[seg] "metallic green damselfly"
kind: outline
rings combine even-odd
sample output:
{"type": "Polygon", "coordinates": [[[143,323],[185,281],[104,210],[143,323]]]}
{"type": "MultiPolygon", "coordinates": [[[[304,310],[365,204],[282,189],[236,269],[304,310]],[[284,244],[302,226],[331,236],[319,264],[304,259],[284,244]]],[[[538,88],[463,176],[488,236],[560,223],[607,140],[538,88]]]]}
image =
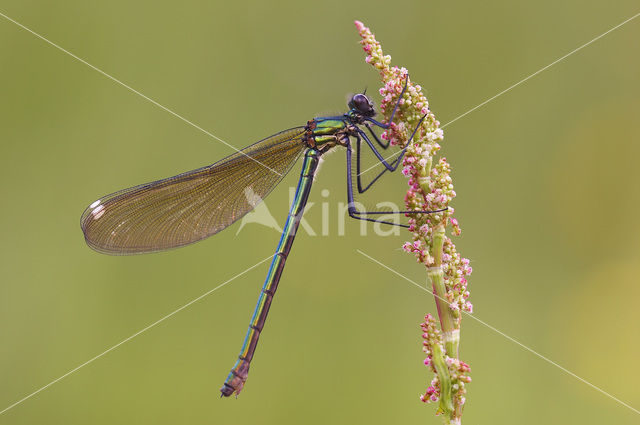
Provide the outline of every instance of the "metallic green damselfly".
{"type": "Polygon", "coordinates": [[[243,149],[214,164],[172,177],[137,186],[110,194],[92,203],[82,214],[81,225],[86,241],[91,248],[104,254],[123,255],[156,252],[190,244],[219,232],[241,218],[255,207],[255,196],[264,199],[291,168],[304,151],[304,160],[294,199],[255,310],[238,359],[221,389],[221,395],[228,396],[241,391],[246,380],[251,362],[306,204],[321,155],[338,146],[346,147],[348,212],[352,218],[394,225],[406,226],[369,217],[384,214],[428,214],[438,211],[357,211],[353,193],[352,154],[355,146],[357,191],[364,193],[387,171],[395,171],[401,162],[405,151],[419,125],[394,161],[387,162],[377,148],[387,149],[389,144],[378,137],[371,126],[389,129],[406,88],[406,84],[387,124],[374,120],[375,110],[372,103],[364,93],[354,95],[348,103],[349,111],[339,116],[314,118],[304,126],[292,128],[273,135],[243,149]],[[362,181],[360,160],[363,140],[385,168],[365,185],[362,181]]]}

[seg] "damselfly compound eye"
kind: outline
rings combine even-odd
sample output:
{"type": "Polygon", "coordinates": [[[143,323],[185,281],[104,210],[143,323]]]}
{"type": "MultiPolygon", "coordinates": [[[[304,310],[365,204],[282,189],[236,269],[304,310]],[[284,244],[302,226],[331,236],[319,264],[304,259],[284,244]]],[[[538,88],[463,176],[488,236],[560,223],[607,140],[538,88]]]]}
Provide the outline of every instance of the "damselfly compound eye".
{"type": "Polygon", "coordinates": [[[367,96],[363,94],[355,94],[349,103],[349,107],[356,110],[360,113],[365,116],[371,116],[376,115],[373,106],[373,102],[369,100],[367,96]]]}

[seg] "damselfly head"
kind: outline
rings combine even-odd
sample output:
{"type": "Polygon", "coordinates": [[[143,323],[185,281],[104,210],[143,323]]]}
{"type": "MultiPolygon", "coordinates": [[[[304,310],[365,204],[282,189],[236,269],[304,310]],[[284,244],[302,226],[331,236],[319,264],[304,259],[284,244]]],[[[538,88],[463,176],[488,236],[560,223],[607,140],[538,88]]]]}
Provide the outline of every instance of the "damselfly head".
{"type": "Polygon", "coordinates": [[[372,117],[375,115],[375,111],[373,103],[364,93],[359,94],[355,94],[351,99],[348,104],[349,107],[359,113],[366,117],[372,117]]]}

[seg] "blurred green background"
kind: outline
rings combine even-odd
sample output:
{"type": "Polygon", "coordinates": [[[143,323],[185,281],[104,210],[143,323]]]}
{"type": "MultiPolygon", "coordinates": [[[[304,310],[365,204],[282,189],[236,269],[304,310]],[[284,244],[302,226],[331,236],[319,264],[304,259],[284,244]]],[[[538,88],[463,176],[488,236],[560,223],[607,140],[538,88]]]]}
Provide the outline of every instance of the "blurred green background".
{"type": "MultiPolygon", "coordinates": [[[[458,197],[454,205],[464,233],[455,243],[475,268],[469,284],[477,317],[638,409],[637,361],[640,356],[640,261],[640,166],[640,60],[638,53],[640,22],[638,18],[446,128],[443,152],[451,163],[458,197]]],[[[353,20],[358,18],[371,27],[396,65],[408,67],[413,80],[423,86],[439,121],[447,122],[640,11],[635,0],[588,4],[581,1],[491,2],[264,2],[39,1],[3,0],[0,11],[239,148],[321,114],[344,112],[347,94],[379,86],[376,72],[364,62],[353,20]]],[[[236,235],[238,224],[209,240],[168,253],[110,258],[86,247],[78,223],[84,207],[106,193],[211,163],[231,153],[230,149],[3,18],[0,22],[1,233],[0,256],[0,411],[271,254],[279,238],[274,230],[252,223],[236,235]]],[[[257,268],[1,415],[2,424],[339,424],[440,423],[432,407],[417,400],[431,376],[422,363],[419,323],[426,312],[435,312],[433,297],[357,253],[359,249],[423,285],[426,271],[399,248],[408,236],[360,236],[358,222],[348,221],[342,238],[332,226],[328,236],[298,235],[244,392],[239,399],[218,399],[218,389],[235,360],[268,265],[257,268]]],[[[461,357],[473,367],[464,423],[523,423],[638,424],[638,415],[470,318],[464,318],[461,357]]],[[[307,221],[319,229],[323,188],[330,191],[331,226],[337,225],[337,202],[344,202],[344,153],[329,156],[314,187],[307,221]]],[[[288,188],[297,182],[297,167],[266,202],[281,226],[287,211],[288,188]]],[[[406,182],[399,173],[388,177],[376,192],[376,199],[401,203],[406,182]]]]}

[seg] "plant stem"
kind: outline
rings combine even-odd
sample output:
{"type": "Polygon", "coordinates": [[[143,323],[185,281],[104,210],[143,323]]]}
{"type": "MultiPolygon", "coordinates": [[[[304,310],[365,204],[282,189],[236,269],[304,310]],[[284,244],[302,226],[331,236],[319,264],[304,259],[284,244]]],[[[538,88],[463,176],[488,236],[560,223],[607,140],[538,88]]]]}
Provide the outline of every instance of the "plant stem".
{"type": "Polygon", "coordinates": [[[447,296],[447,292],[444,281],[444,273],[442,269],[442,257],[445,234],[445,227],[442,222],[434,229],[433,236],[433,250],[434,266],[428,269],[428,276],[432,286],[441,326],[446,353],[450,357],[458,359],[459,341],[459,331],[456,327],[457,320],[449,304],[447,296]]]}
{"type": "Polygon", "coordinates": [[[444,414],[447,418],[451,417],[454,411],[454,406],[452,396],[452,386],[451,379],[448,367],[446,363],[445,357],[442,351],[440,344],[435,344],[432,348],[432,361],[440,382],[440,402],[438,411],[444,414]]]}
{"type": "MultiPolygon", "coordinates": [[[[442,258],[445,236],[445,224],[440,222],[433,231],[432,253],[434,265],[428,269],[428,277],[432,287],[438,312],[446,355],[451,358],[458,358],[459,340],[459,331],[456,327],[457,320],[449,304],[444,279],[444,272],[442,266],[442,258]]],[[[441,362],[445,360],[440,346],[436,346],[433,353],[434,365],[440,381],[440,403],[439,408],[445,416],[445,420],[447,424],[459,423],[462,406],[454,405],[452,394],[452,386],[450,372],[446,364],[442,365],[441,362]]]]}

